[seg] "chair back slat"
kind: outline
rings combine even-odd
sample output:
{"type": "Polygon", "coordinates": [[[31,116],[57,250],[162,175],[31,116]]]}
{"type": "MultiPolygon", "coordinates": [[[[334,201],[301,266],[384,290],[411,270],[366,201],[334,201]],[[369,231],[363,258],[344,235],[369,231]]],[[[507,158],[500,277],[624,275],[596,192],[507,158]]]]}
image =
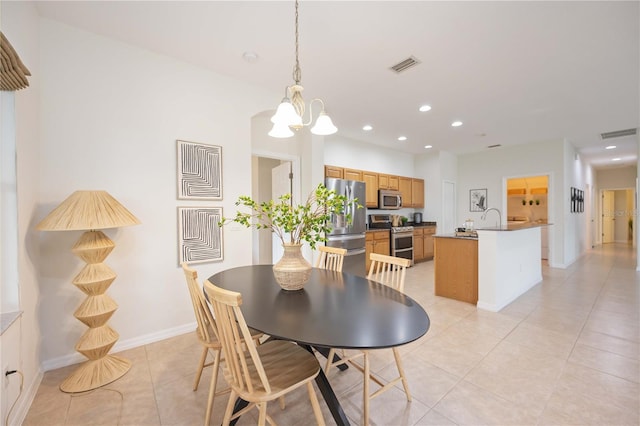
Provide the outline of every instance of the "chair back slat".
{"type": "Polygon", "coordinates": [[[240,390],[245,390],[252,393],[257,389],[263,389],[267,392],[272,392],[255,344],[240,308],[242,301],[241,294],[220,288],[205,280],[205,289],[212,305],[217,322],[217,330],[221,346],[226,360],[224,366],[225,374],[233,387],[240,390]]]}
{"type": "Polygon", "coordinates": [[[375,253],[371,253],[370,256],[371,263],[367,279],[379,282],[402,292],[404,291],[404,284],[406,272],[406,268],[410,266],[411,262],[409,259],[402,258],[375,253]]]}
{"type": "Polygon", "coordinates": [[[206,343],[211,343],[217,340],[216,323],[210,310],[199,283],[197,272],[189,267],[185,262],[181,264],[185,276],[191,299],[197,323],[197,333],[199,338],[206,343]]]}
{"type": "Polygon", "coordinates": [[[325,246],[319,246],[318,249],[320,254],[316,263],[315,267],[329,270],[341,272],[343,267],[344,257],[348,250],[342,248],[338,248],[325,246]]]}

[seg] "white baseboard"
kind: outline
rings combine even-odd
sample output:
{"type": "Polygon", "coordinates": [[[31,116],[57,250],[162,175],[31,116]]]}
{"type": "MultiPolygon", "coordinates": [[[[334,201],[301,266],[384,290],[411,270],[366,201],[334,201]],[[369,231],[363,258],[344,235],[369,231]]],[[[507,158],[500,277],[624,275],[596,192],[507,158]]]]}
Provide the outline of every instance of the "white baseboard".
{"type": "MultiPolygon", "coordinates": [[[[196,322],[188,324],[133,338],[117,342],[112,349],[111,353],[123,351],[159,341],[179,335],[191,332],[196,329],[196,322]]],[[[43,361],[41,367],[44,372],[86,361],[85,357],[79,353],[71,354],[43,361]]]]}
{"type": "MultiPolygon", "coordinates": [[[[34,400],[44,375],[41,369],[35,376],[31,383],[27,384],[26,391],[23,387],[23,392],[18,403],[17,402],[11,414],[11,418],[7,425],[14,426],[22,425],[31,406],[34,400]]],[[[3,416],[7,414],[4,412],[3,416]]],[[[2,421],[5,421],[4,417],[2,421]]]]}

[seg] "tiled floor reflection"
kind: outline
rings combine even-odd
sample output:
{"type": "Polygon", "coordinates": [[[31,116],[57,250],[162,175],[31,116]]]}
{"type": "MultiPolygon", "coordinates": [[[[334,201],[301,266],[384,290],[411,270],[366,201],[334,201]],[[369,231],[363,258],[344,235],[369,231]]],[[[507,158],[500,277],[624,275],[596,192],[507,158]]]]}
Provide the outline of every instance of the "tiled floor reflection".
{"type": "MultiPolygon", "coordinates": [[[[408,403],[400,388],[381,395],[371,404],[371,423],[377,425],[637,425],[640,421],[639,347],[640,341],[640,273],[636,272],[634,250],[627,245],[613,244],[592,250],[566,270],[543,267],[544,280],[499,313],[477,310],[475,306],[434,296],[433,262],[420,263],[409,270],[405,288],[407,293],[424,306],[432,321],[431,329],[423,338],[401,348],[405,370],[409,378],[413,401],[408,403]]],[[[24,422],[24,426],[39,425],[199,425],[203,423],[210,373],[207,369],[197,392],[191,390],[200,347],[194,335],[188,334],[121,353],[133,361],[133,369],[121,379],[100,389],[81,395],[63,394],[57,386],[73,367],[47,372],[24,422]]],[[[360,424],[362,397],[361,375],[353,368],[345,372],[332,371],[329,377],[352,424],[360,424]]],[[[270,414],[281,425],[300,425],[312,422],[313,417],[306,392],[302,390],[287,397],[284,412],[275,403],[269,407],[270,414]]],[[[381,353],[372,356],[372,370],[383,379],[395,376],[393,358],[381,353]]],[[[212,424],[220,424],[227,397],[216,398],[212,424]]],[[[257,417],[251,414],[243,417],[238,425],[255,425],[257,417]]],[[[325,418],[329,425],[334,422],[322,401],[325,418]]]]}

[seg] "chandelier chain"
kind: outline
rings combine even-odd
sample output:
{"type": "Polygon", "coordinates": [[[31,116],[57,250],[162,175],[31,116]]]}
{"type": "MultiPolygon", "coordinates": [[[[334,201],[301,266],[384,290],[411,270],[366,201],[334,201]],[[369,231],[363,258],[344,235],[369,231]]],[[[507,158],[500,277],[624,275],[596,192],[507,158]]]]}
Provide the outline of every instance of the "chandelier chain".
{"type": "Polygon", "coordinates": [[[298,9],[299,5],[298,4],[298,0],[296,0],[295,3],[295,65],[293,73],[293,78],[297,85],[299,85],[301,80],[301,71],[299,61],[299,39],[298,22],[299,16],[298,9]]]}

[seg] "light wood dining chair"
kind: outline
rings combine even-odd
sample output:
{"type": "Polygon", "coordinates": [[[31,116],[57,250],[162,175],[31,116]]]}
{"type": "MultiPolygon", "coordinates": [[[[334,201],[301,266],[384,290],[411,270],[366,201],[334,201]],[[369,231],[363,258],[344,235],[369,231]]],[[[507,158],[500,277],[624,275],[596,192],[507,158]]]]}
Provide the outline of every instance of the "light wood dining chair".
{"type": "Polygon", "coordinates": [[[223,425],[228,425],[230,421],[240,416],[255,406],[259,410],[258,424],[262,426],[267,421],[274,426],[274,421],[266,412],[267,402],[277,399],[302,386],[306,385],[314,414],[319,425],[325,425],[324,420],[313,385],[313,381],[320,371],[320,366],[314,355],[293,342],[281,340],[270,340],[258,346],[252,341],[250,332],[240,308],[242,304],[242,297],[240,293],[226,290],[206,281],[205,290],[212,305],[217,321],[217,329],[225,356],[223,368],[225,379],[231,388],[231,392],[223,420],[223,425]],[[237,396],[250,403],[248,406],[232,415],[237,396]]]}
{"type": "MultiPolygon", "coordinates": [[[[401,381],[408,401],[412,400],[399,351],[396,347],[392,347],[393,353],[399,376],[385,384],[371,373],[370,369],[369,350],[359,351],[355,354],[347,355],[343,349],[341,352],[342,358],[334,360],[335,348],[330,350],[325,369],[327,376],[331,367],[337,366],[348,362],[363,373],[364,378],[363,387],[363,425],[369,425],[369,401],[375,397],[390,389],[397,383],[401,381]],[[369,385],[369,379],[381,386],[376,392],[370,394],[369,385]],[[364,361],[362,365],[355,363],[354,359],[363,357],[364,361]]],[[[411,261],[407,259],[374,253],[370,253],[371,263],[367,278],[372,281],[376,281],[403,293],[406,274],[406,268],[410,266],[411,261]]]]}
{"type": "MultiPolygon", "coordinates": [[[[205,417],[205,425],[208,425],[210,421],[214,398],[218,395],[229,392],[231,389],[226,389],[216,392],[216,386],[218,371],[221,360],[221,351],[222,347],[217,334],[216,323],[204,295],[201,285],[198,281],[197,271],[196,271],[183,262],[182,267],[186,280],[191,298],[192,303],[197,324],[196,334],[203,348],[194,383],[193,390],[197,391],[203,370],[206,367],[213,366],[212,376],[209,393],[205,417]],[[213,361],[207,363],[207,358],[210,351],[213,357],[213,361]]],[[[252,330],[251,334],[251,338],[256,341],[262,336],[262,333],[252,330]]]]}
{"type": "Polygon", "coordinates": [[[329,270],[341,272],[343,267],[344,257],[348,250],[342,248],[338,248],[326,246],[318,246],[318,250],[320,254],[314,266],[317,268],[327,269],[329,270]]]}

